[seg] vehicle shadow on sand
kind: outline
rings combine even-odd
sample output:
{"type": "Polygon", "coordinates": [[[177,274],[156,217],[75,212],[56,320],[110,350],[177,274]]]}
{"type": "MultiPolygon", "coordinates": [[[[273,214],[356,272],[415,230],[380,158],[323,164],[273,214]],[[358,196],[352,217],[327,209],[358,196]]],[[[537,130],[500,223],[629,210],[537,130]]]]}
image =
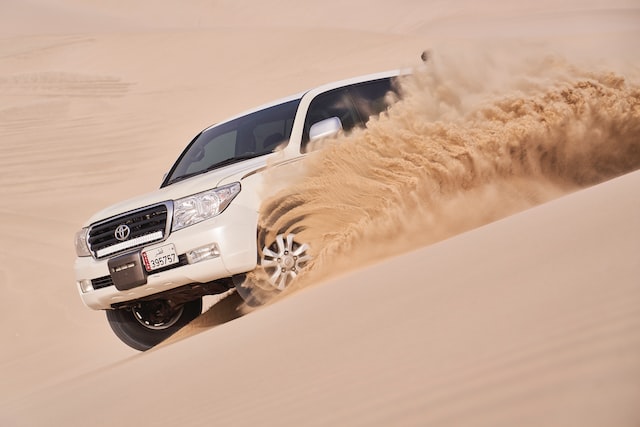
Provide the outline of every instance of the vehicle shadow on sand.
{"type": "Polygon", "coordinates": [[[235,292],[231,292],[223,297],[190,323],[160,344],[156,348],[163,347],[197,334],[216,326],[238,318],[245,314],[244,307],[244,302],[240,296],[235,292]]]}

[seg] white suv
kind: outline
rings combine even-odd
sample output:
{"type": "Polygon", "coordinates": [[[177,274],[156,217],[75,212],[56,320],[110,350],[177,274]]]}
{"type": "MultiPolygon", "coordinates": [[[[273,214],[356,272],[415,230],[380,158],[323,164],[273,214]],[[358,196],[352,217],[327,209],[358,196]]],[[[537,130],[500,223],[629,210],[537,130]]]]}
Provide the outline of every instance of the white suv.
{"type": "Polygon", "coordinates": [[[160,342],[202,313],[202,296],[226,292],[234,288],[251,305],[262,301],[246,273],[260,269],[268,278],[265,282],[276,292],[287,287],[310,258],[308,245],[297,240],[294,234],[275,234],[267,241],[258,228],[258,214],[261,202],[259,191],[268,161],[289,162],[303,158],[311,141],[359,126],[386,109],[398,72],[386,72],[325,85],[254,110],[205,129],[191,141],[167,174],[158,190],[107,208],[93,216],[75,236],[76,253],[75,272],[79,293],[84,303],[92,309],[106,310],[108,320],[115,334],[129,346],[144,352],[160,342]]]}

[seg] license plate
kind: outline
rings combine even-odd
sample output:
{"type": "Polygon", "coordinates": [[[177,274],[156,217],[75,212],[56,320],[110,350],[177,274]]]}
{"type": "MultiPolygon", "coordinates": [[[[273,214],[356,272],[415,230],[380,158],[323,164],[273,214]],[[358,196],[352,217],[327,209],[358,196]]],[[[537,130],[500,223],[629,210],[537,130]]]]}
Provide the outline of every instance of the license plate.
{"type": "Polygon", "coordinates": [[[155,270],[174,264],[178,263],[178,257],[176,253],[175,246],[172,244],[168,244],[163,246],[151,249],[144,249],[141,253],[142,259],[146,269],[148,272],[155,270]]]}

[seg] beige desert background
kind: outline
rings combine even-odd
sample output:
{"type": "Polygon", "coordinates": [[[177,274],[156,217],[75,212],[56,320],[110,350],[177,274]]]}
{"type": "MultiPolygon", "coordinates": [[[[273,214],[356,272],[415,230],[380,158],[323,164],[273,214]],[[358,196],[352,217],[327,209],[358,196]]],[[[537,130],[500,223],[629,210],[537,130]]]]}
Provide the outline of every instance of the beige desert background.
{"type": "Polygon", "coordinates": [[[640,171],[640,3],[636,0],[409,1],[242,1],[0,0],[0,426],[152,425],[161,426],[640,426],[640,171]],[[204,127],[255,106],[334,80],[397,68],[414,71],[402,84],[405,97],[382,117],[309,159],[303,175],[270,177],[281,190],[263,206],[264,221],[289,220],[269,216],[271,203],[285,203],[291,196],[308,197],[305,220],[315,231],[316,260],[297,288],[271,304],[249,312],[234,295],[208,300],[209,310],[167,342],[143,354],[126,347],[111,331],[103,313],[84,308],[75,287],[73,235],[93,213],[107,205],[157,188],[164,173],[191,138],[204,127]]]}

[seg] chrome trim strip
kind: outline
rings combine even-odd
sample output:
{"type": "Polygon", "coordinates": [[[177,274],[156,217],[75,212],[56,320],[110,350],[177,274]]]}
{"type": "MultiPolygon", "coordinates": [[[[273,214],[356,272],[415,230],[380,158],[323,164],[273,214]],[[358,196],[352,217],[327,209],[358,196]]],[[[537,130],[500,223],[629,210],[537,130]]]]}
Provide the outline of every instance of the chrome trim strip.
{"type": "MultiPolygon", "coordinates": [[[[123,242],[123,244],[118,244],[104,248],[96,252],[91,247],[89,240],[93,228],[112,221],[129,216],[141,211],[158,206],[164,205],[167,211],[166,223],[164,227],[164,233],[160,231],[151,234],[161,233],[159,242],[167,239],[171,233],[173,217],[173,200],[169,200],[152,205],[145,206],[134,210],[129,211],[95,222],[89,226],[86,238],[87,240],[87,246],[90,250],[93,257],[96,260],[123,250],[136,246],[135,244],[127,246],[127,243],[146,237],[147,236],[141,236],[138,238],[123,242]]],[[[140,241],[138,244],[149,243],[146,241],[140,241]]]]}
{"type": "Polygon", "coordinates": [[[152,233],[129,240],[118,244],[107,247],[97,251],[96,256],[99,257],[103,257],[129,248],[147,243],[158,240],[163,238],[163,233],[161,230],[156,232],[152,233]]]}

